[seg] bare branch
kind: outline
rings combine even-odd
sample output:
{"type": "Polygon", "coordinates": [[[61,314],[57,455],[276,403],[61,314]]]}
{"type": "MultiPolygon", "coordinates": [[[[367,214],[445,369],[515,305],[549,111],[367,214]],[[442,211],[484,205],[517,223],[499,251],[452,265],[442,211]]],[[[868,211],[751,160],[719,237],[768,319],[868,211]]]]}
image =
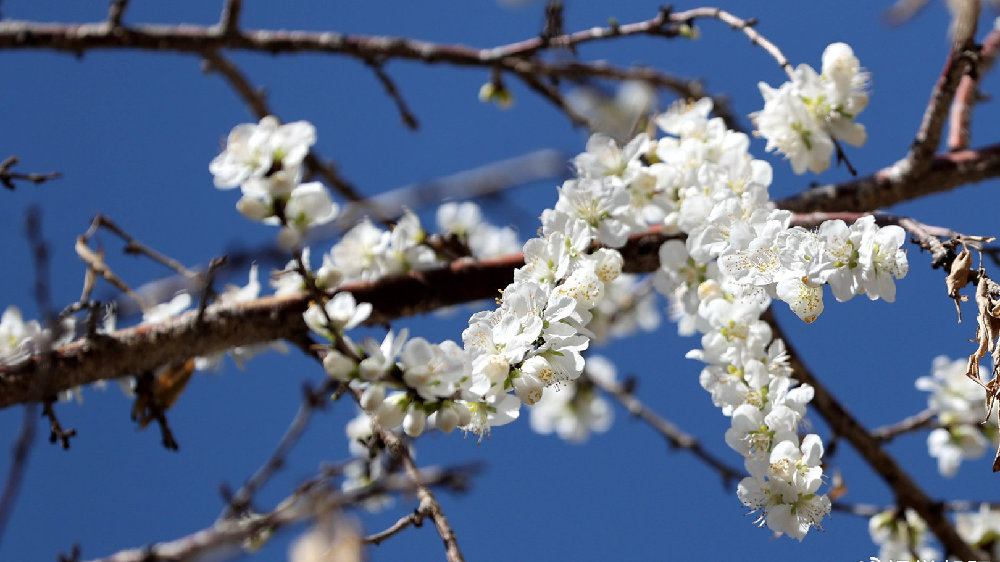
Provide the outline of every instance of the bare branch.
{"type": "Polygon", "coordinates": [[[777,207],[795,212],[830,211],[868,212],[935,193],[946,191],[969,184],[1000,176],[1000,143],[981,148],[936,155],[926,168],[919,171],[912,169],[904,159],[869,176],[841,183],[814,187],[787,198],[776,201],[777,207]]]}
{"type": "Polygon", "coordinates": [[[933,164],[932,156],[940,144],[941,133],[948,114],[948,110],[962,77],[967,73],[972,66],[972,60],[969,54],[959,51],[952,51],[943,71],[933,91],[919,130],[916,135],[909,152],[904,161],[913,171],[909,173],[919,173],[925,168],[933,164]]]}
{"type": "Polygon", "coordinates": [[[109,4],[108,21],[112,28],[120,28],[122,25],[122,18],[128,4],[128,0],[111,0],[109,4]]]}
{"type": "Polygon", "coordinates": [[[242,0],[226,0],[220,17],[219,30],[223,36],[231,36],[238,33],[239,19],[242,7],[242,0]]]}
{"type": "Polygon", "coordinates": [[[32,446],[37,424],[38,408],[36,402],[25,405],[19,432],[11,452],[10,466],[0,500],[0,544],[20,490],[32,446]]]}
{"type": "Polygon", "coordinates": [[[60,172],[38,173],[18,173],[10,171],[10,168],[19,162],[18,157],[12,155],[0,163],[0,182],[7,188],[11,190],[15,189],[14,180],[29,181],[37,185],[46,181],[56,179],[62,176],[60,172]]]}
{"type": "Polygon", "coordinates": [[[892,440],[900,435],[917,430],[931,427],[938,412],[929,408],[917,414],[908,417],[898,422],[871,430],[872,437],[884,443],[892,440]]]}
{"type": "Polygon", "coordinates": [[[445,544],[447,558],[449,562],[464,562],[464,556],[459,548],[455,534],[434,495],[412,458],[406,446],[398,435],[392,431],[379,429],[378,433],[390,451],[396,455],[402,460],[405,471],[415,485],[420,504],[418,510],[428,512],[432,519],[438,532],[445,544]]]}
{"type": "Polygon", "coordinates": [[[696,457],[718,473],[721,479],[723,486],[729,488],[733,482],[745,477],[745,471],[732,467],[703,448],[701,444],[692,436],[683,431],[670,421],[662,417],[634,396],[627,386],[612,382],[608,382],[596,377],[587,377],[588,381],[606,393],[612,396],[632,415],[642,420],[654,430],[666,439],[671,447],[684,449],[692,453],[696,457]]]}
{"type": "Polygon", "coordinates": [[[978,86],[981,79],[994,65],[1000,46],[1000,29],[993,28],[987,36],[979,52],[978,61],[975,71],[963,75],[953,100],[949,116],[949,134],[947,140],[948,150],[954,151],[967,149],[971,142],[971,123],[972,111],[976,103],[980,101],[979,97],[978,86]]]}
{"type": "MultiPolygon", "coordinates": [[[[365,487],[345,492],[329,487],[328,480],[337,475],[337,471],[327,471],[300,486],[291,496],[278,503],[277,508],[268,513],[217,523],[200,531],[172,541],[157,543],[141,548],[126,550],[98,560],[105,562],[188,562],[210,559],[224,552],[241,552],[244,546],[263,533],[271,533],[297,522],[312,519],[323,514],[335,513],[347,507],[360,504],[366,499],[388,492],[405,492],[418,489],[409,476],[390,475],[365,487]]],[[[418,473],[420,486],[463,487],[467,476],[466,471],[459,469],[438,469],[430,468],[418,473]]]]}
{"type": "Polygon", "coordinates": [[[385,71],[381,62],[371,61],[366,61],[366,65],[373,71],[387,93],[394,102],[401,117],[402,122],[411,130],[418,130],[418,122],[416,118],[408,108],[400,93],[392,80],[385,71]]]}
{"type": "Polygon", "coordinates": [[[377,545],[400,532],[410,526],[420,526],[425,518],[430,515],[427,510],[418,507],[415,511],[401,518],[390,527],[380,532],[364,537],[363,542],[377,545]]]}
{"type": "Polygon", "coordinates": [[[663,10],[650,20],[627,24],[592,28],[574,33],[542,38],[538,37],[505,45],[483,49],[396,37],[349,35],[340,33],[273,30],[244,30],[237,33],[224,33],[240,3],[234,2],[236,10],[227,5],[221,26],[217,28],[193,25],[149,25],[114,29],[106,22],[83,24],[54,24],[18,21],[0,21],[0,49],[49,49],[77,54],[90,50],[111,48],[182,52],[203,56],[208,52],[224,49],[255,51],[274,54],[285,53],[318,52],[344,55],[364,61],[399,59],[491,68],[509,59],[527,60],[544,48],[570,48],[586,42],[638,35],[651,35],[669,38],[678,37],[695,19],[715,19],[743,32],[751,41],[772,55],[781,67],[790,73],[791,65],[779,49],[754,29],[755,20],[745,20],[718,8],[701,8],[675,13],[663,10]]]}
{"type": "Polygon", "coordinates": [[[253,496],[284,464],[287,456],[307,428],[313,413],[319,408],[325,405],[331,392],[340,384],[333,379],[327,377],[321,386],[315,390],[307,388],[303,389],[303,399],[295,416],[269,458],[247,481],[232,497],[219,519],[219,521],[241,515],[250,507],[253,496]]]}

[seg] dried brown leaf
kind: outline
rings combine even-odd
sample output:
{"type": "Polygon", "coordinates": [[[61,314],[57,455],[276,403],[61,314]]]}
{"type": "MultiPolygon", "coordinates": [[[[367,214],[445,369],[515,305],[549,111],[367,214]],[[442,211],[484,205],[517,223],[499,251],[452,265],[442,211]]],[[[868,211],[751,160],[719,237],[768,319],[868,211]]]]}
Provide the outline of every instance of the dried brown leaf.
{"type": "Polygon", "coordinates": [[[961,322],[961,315],[960,302],[968,300],[967,297],[960,295],[958,292],[968,284],[969,275],[971,271],[972,256],[968,248],[963,247],[962,251],[956,257],[952,264],[950,272],[946,279],[946,284],[949,297],[954,299],[959,322],[961,322]]]}

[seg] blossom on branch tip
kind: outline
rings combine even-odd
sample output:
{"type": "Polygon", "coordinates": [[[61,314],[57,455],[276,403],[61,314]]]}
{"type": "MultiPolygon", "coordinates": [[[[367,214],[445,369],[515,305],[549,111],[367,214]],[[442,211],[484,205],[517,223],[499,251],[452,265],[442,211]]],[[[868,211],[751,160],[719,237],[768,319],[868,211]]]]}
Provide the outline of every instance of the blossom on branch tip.
{"type": "Polygon", "coordinates": [[[247,180],[265,178],[281,170],[292,170],[298,168],[316,139],[315,129],[311,124],[302,121],[281,125],[274,116],[266,116],[257,124],[246,123],[236,126],[228,136],[226,149],[211,162],[209,168],[215,179],[215,186],[221,189],[228,189],[243,185],[247,180]]]}
{"type": "Polygon", "coordinates": [[[304,321],[312,331],[332,341],[336,339],[331,330],[340,332],[354,328],[366,320],[371,313],[372,307],[371,303],[357,303],[353,295],[348,292],[341,292],[328,299],[322,307],[315,303],[311,304],[303,315],[304,321]]]}
{"type": "Polygon", "coordinates": [[[800,175],[808,169],[817,174],[828,169],[834,149],[834,140],[841,140],[854,146],[861,146],[867,139],[863,125],[853,122],[867,104],[868,74],[862,70],[851,48],[843,43],[833,43],[825,49],[822,59],[822,75],[806,64],[799,65],[793,72],[792,80],[775,89],[762,82],[758,85],[765,102],[762,110],[751,115],[759,134],[767,140],[766,151],[776,150],[790,160],[794,172],[800,175]]]}

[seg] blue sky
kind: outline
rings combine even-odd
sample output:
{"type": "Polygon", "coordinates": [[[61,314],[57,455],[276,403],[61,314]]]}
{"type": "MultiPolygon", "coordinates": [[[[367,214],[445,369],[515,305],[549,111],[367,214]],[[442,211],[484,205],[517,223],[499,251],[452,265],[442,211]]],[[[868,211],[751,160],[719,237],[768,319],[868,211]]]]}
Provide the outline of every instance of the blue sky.
{"type": "MultiPolygon", "coordinates": [[[[6,266],[0,281],[1,307],[12,303],[34,318],[33,272],[23,226],[26,208],[38,205],[51,251],[51,291],[57,308],[79,297],[84,270],[72,246],[96,212],[105,213],[145,243],[191,266],[231,250],[271,242],[276,232],[238,216],[234,193],[214,190],[207,166],[232,126],[255,119],[220,78],[200,71],[200,61],[190,55],[97,51],[78,57],[41,51],[0,51],[8,79],[0,91],[0,156],[19,155],[19,171],[62,171],[61,180],[0,193],[0,258],[6,266]]],[[[565,560],[656,559],[702,556],[723,559],[865,559],[875,553],[865,520],[837,512],[801,543],[756,528],[730,488],[690,455],[670,449],[649,429],[617,407],[614,427],[581,447],[532,433],[525,418],[494,431],[488,441],[429,433],[417,443],[417,462],[431,466],[482,461],[484,470],[465,495],[439,494],[468,560],[529,559],[565,560]]],[[[319,368],[295,354],[261,356],[241,372],[230,361],[219,374],[198,375],[169,415],[181,451],[164,451],[154,428],[139,432],[128,419],[131,403],[116,390],[85,390],[83,403],[58,405],[60,420],[80,433],[66,452],[37,436],[22,494],[0,545],[3,560],[50,560],[79,542],[85,559],[186,534],[210,524],[223,506],[219,484],[240,485],[264,460],[298,408],[301,384],[322,378],[319,368]]],[[[267,87],[271,106],[284,121],[307,119],[318,129],[317,149],[366,195],[551,147],[570,155],[582,151],[587,137],[541,98],[511,81],[516,104],[506,111],[477,101],[477,91],[490,75],[486,70],[392,62],[385,66],[421,123],[420,131],[407,131],[373,74],[355,61],[332,57],[236,53],[232,56],[255,84],[267,87]]],[[[912,387],[914,378],[928,373],[934,356],[970,354],[974,324],[958,325],[940,273],[929,268],[929,257],[908,244],[911,274],[898,285],[897,303],[829,300],[821,320],[807,327],[780,306],[779,318],[817,376],[869,427],[897,421],[926,407],[926,396],[912,387]]],[[[872,76],[872,100],[859,120],[868,128],[869,144],[847,152],[861,175],[870,173],[904,156],[946,55],[947,12],[937,1],[903,28],[887,29],[879,15],[888,2],[785,2],[718,2],[740,16],[760,18],[759,31],[779,46],[792,62],[819,66],[822,48],[834,41],[848,42],[872,76]]],[[[540,28],[542,4],[508,7],[485,1],[421,2],[251,2],[244,8],[244,27],[325,30],[403,36],[486,47],[535,36],[540,28]]],[[[769,56],[720,22],[703,21],[698,41],[637,38],[583,45],[580,57],[649,65],[681,75],[705,78],[710,92],[728,95],[742,119],[762,106],[756,83],[781,84],[785,75],[769,56]]],[[[698,384],[699,363],[682,358],[698,342],[678,337],[666,322],[660,331],[599,349],[619,366],[619,374],[638,377],[638,396],[734,465],[740,460],[722,441],[727,423],[698,384]]],[[[272,505],[325,461],[341,460],[348,455],[343,427],[354,407],[340,402],[317,417],[287,467],[259,497],[259,506],[272,505]]],[[[945,480],[926,453],[925,433],[895,441],[888,449],[933,497],[995,500],[989,454],[945,480]]],[[[997,234],[991,181],[894,207],[891,211],[972,234],[997,234]]],[[[493,221],[513,224],[525,239],[534,233],[540,211],[555,202],[557,179],[514,188],[505,200],[486,205],[493,221]]],[[[658,3],[566,1],[566,27],[572,31],[606,23],[611,16],[624,23],[653,17],[658,3]]],[[[134,1],[125,22],[212,24],[221,7],[210,2],[181,0],[169,3],[134,1]]],[[[889,505],[892,494],[844,442],[830,460],[848,483],[847,501],[889,505]]],[[[48,21],[86,21],[104,18],[104,3],[7,1],[4,17],[48,21]]],[[[370,549],[373,560],[432,560],[444,558],[439,538],[429,523],[370,549]]],[[[800,178],[754,139],[751,152],[775,165],[772,197],[785,196],[817,183],[847,179],[844,169],[800,178]]],[[[168,273],[154,264],[119,254],[116,240],[102,238],[118,274],[137,285],[168,273]]],[[[398,323],[432,340],[459,339],[467,314],[449,318],[425,317],[398,323]]],[[[1000,112],[993,101],[977,108],[972,146],[990,145],[1000,112]]],[[[416,505],[405,497],[382,515],[358,514],[366,532],[380,531],[416,505]]],[[[21,420],[21,409],[0,410],[0,452],[8,451],[21,420]]],[[[294,530],[275,539],[259,559],[281,559],[294,530]]],[[[985,93],[998,89],[995,72],[981,83],[985,93]]],[[[828,436],[824,422],[812,414],[813,430],[828,436]]],[[[6,454],[0,457],[0,474],[10,465],[6,454]]],[[[982,25],[997,15],[987,10],[982,25]]]]}

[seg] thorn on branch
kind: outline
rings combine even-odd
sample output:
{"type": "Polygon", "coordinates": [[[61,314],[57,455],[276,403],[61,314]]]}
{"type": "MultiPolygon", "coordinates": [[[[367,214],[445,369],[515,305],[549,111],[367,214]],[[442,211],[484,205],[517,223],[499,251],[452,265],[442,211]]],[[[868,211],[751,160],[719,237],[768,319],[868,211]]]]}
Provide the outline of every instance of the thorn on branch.
{"type": "Polygon", "coordinates": [[[50,424],[50,431],[49,442],[52,443],[59,441],[61,446],[64,450],[68,450],[70,446],[70,438],[75,437],[77,433],[76,429],[64,430],[59,421],[55,413],[53,406],[54,399],[49,399],[44,402],[42,415],[48,419],[50,424]]]}
{"type": "Polygon", "coordinates": [[[60,172],[38,173],[19,173],[9,170],[20,161],[17,156],[12,155],[0,163],[0,182],[8,189],[12,191],[15,189],[14,180],[29,181],[37,185],[46,181],[56,179],[62,176],[60,172]]]}

